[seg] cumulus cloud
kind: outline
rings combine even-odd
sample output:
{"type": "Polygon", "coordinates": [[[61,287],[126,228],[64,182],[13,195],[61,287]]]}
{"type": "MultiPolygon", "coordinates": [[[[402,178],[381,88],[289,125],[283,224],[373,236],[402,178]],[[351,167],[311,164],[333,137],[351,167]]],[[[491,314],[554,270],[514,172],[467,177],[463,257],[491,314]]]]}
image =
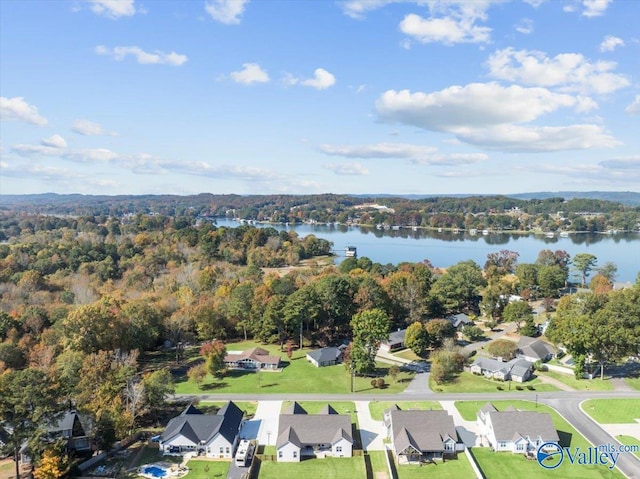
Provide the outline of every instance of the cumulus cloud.
{"type": "Polygon", "coordinates": [[[308,86],[319,90],[323,90],[333,86],[336,82],[335,76],[326,70],[322,68],[317,68],[314,72],[314,77],[312,78],[300,81],[300,85],[308,86]]]}
{"type": "Polygon", "coordinates": [[[625,41],[620,38],[611,35],[607,35],[604,39],[600,46],[600,51],[605,52],[609,51],[613,51],[616,47],[625,45],[625,41]]]}
{"type": "Polygon", "coordinates": [[[584,8],[581,15],[588,17],[594,17],[603,15],[608,7],[612,0],[583,0],[582,4],[584,8]]]}
{"type": "Polygon", "coordinates": [[[465,17],[449,16],[438,18],[424,18],[415,14],[409,14],[404,18],[400,24],[400,30],[407,35],[422,43],[442,43],[446,45],[453,45],[457,43],[488,43],[490,40],[491,28],[474,24],[476,19],[465,17]]]}
{"type": "Polygon", "coordinates": [[[518,24],[516,24],[514,28],[520,33],[523,34],[529,34],[533,33],[534,29],[533,22],[531,19],[527,18],[523,18],[518,24]]]}
{"type": "Polygon", "coordinates": [[[210,0],[205,3],[205,10],[211,17],[213,19],[221,23],[230,25],[235,24],[239,24],[246,5],[250,0],[210,0]]]}
{"type": "Polygon", "coordinates": [[[250,85],[257,83],[265,83],[270,81],[269,74],[256,63],[243,63],[243,70],[233,72],[229,75],[235,82],[250,85]]]}
{"type": "Polygon", "coordinates": [[[81,135],[88,136],[96,136],[105,135],[116,136],[118,133],[106,131],[100,124],[88,120],[82,119],[78,119],[80,120],[75,120],[72,127],[72,131],[81,135]]]}
{"type": "Polygon", "coordinates": [[[153,52],[147,52],[136,46],[118,46],[111,49],[101,45],[95,48],[96,54],[110,56],[117,61],[122,61],[128,56],[133,56],[139,64],[164,64],[174,66],[181,66],[188,60],[188,56],[172,52],[168,53],[157,50],[153,52]]]}
{"type": "Polygon", "coordinates": [[[612,147],[620,143],[597,125],[583,124],[554,127],[518,125],[536,120],[543,115],[553,112],[561,108],[573,108],[578,111],[585,111],[596,106],[591,99],[552,92],[544,88],[527,88],[515,85],[505,87],[495,83],[480,83],[463,86],[454,86],[432,93],[388,90],[376,101],[376,108],[381,121],[405,124],[432,131],[452,133],[462,142],[493,149],[508,151],[551,151],[597,147],[612,147]]]}
{"type": "Polygon", "coordinates": [[[0,97],[0,119],[4,121],[22,121],[39,126],[43,126],[47,124],[48,120],[40,115],[37,107],[26,102],[23,97],[16,97],[10,98],[4,97],[0,97]]]}
{"type": "Polygon", "coordinates": [[[55,134],[50,137],[41,140],[41,145],[46,147],[50,147],[59,149],[66,148],[67,144],[66,140],[58,134],[55,134]]]}
{"type": "Polygon", "coordinates": [[[113,19],[117,19],[123,17],[133,16],[136,13],[135,0],[87,0],[90,5],[90,9],[95,13],[102,16],[113,19]]]}
{"type": "Polygon", "coordinates": [[[640,114],[640,95],[636,95],[634,101],[625,108],[625,112],[629,114],[635,115],[640,114]]]}
{"type": "Polygon", "coordinates": [[[323,166],[327,169],[332,171],[338,175],[364,176],[369,174],[369,171],[365,167],[355,161],[354,163],[328,164],[323,166]]]}
{"type": "Polygon", "coordinates": [[[486,63],[490,76],[494,78],[531,85],[550,87],[557,87],[562,91],[577,91],[583,93],[589,93],[604,94],[613,92],[630,84],[629,80],[623,75],[611,72],[618,66],[615,62],[605,61],[591,62],[582,55],[575,53],[567,53],[559,54],[552,58],[546,56],[545,52],[522,50],[515,50],[511,48],[494,51],[486,63]]]}

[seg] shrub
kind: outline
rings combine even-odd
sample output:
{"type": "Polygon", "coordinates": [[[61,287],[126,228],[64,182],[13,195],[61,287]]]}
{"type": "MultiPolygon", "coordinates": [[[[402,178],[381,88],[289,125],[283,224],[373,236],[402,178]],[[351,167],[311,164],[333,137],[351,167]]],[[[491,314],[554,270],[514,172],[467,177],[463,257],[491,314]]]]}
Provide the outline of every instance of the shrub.
{"type": "Polygon", "coordinates": [[[383,378],[378,378],[377,381],[377,387],[379,388],[383,388],[385,384],[385,382],[383,378]]]}
{"type": "Polygon", "coordinates": [[[372,387],[377,388],[378,383],[377,379],[373,378],[375,379],[372,379],[370,383],[372,387]]]}
{"type": "Polygon", "coordinates": [[[504,390],[503,386],[497,386],[497,390],[502,391],[504,390]]]}
{"type": "Polygon", "coordinates": [[[518,385],[516,386],[516,390],[521,391],[523,390],[523,387],[518,385]]]}

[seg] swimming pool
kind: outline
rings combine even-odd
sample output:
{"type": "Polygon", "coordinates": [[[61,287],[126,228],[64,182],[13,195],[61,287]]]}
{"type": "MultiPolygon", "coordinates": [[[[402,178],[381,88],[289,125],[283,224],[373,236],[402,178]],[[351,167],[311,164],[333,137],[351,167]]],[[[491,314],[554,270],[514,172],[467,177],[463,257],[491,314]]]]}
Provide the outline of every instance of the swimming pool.
{"type": "Polygon", "coordinates": [[[147,477],[158,478],[164,478],[167,474],[167,469],[157,465],[147,465],[149,466],[144,466],[140,468],[140,473],[147,477]]]}

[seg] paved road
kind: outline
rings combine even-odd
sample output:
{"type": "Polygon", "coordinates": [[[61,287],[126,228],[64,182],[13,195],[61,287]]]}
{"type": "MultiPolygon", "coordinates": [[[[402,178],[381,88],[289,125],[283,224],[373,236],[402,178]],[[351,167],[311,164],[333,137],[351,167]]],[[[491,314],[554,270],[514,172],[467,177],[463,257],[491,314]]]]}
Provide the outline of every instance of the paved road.
{"type": "MultiPolygon", "coordinates": [[[[581,399],[568,399],[562,398],[548,399],[546,398],[539,401],[554,408],[582,435],[593,445],[615,444],[618,442],[581,410],[579,406],[581,399]]],[[[630,479],[640,479],[640,460],[634,455],[630,453],[621,454],[617,462],[618,469],[630,479]]],[[[636,391],[635,393],[636,398],[640,396],[636,391]]]]}

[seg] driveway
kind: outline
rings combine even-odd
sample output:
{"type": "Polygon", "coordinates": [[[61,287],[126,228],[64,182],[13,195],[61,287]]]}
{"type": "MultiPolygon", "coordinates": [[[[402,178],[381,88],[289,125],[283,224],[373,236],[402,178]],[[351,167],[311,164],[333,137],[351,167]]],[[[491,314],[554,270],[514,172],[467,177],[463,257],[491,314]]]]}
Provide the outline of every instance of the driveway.
{"type": "Polygon", "coordinates": [[[277,440],[279,417],[283,402],[279,400],[272,401],[266,400],[268,401],[259,401],[258,406],[253,421],[260,421],[257,437],[258,443],[262,445],[275,445],[277,440]]]}
{"type": "Polygon", "coordinates": [[[455,406],[454,401],[439,401],[445,411],[447,411],[453,418],[457,433],[464,444],[468,447],[474,447],[476,444],[478,427],[476,421],[468,421],[463,418],[455,406]]]}
{"type": "Polygon", "coordinates": [[[354,401],[356,408],[359,426],[362,445],[363,450],[369,451],[374,450],[385,450],[383,439],[385,434],[383,422],[374,420],[372,419],[369,408],[369,401],[354,401]]]}

